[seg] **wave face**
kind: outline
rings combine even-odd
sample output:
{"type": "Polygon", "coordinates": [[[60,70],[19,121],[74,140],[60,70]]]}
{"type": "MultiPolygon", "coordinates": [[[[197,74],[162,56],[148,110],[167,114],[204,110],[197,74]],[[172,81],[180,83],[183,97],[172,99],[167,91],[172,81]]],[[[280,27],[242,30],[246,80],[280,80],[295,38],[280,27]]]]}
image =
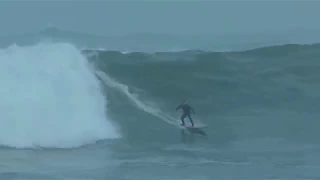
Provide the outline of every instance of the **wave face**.
{"type": "Polygon", "coordinates": [[[136,144],[155,142],[166,142],[175,141],[180,114],[175,111],[176,106],[186,99],[195,109],[194,121],[210,125],[207,134],[214,134],[215,143],[225,143],[240,140],[247,141],[258,138],[278,138],[303,143],[316,142],[318,136],[320,97],[320,67],[319,63],[320,53],[320,45],[294,45],[274,46],[238,52],[215,52],[193,51],[146,53],[137,52],[123,53],[115,51],[85,50],[81,52],[72,45],[64,43],[42,44],[24,47],[13,46],[0,50],[0,78],[4,88],[1,88],[0,93],[3,97],[0,103],[1,108],[0,145],[18,148],[38,146],[42,147],[69,148],[81,146],[98,140],[122,137],[129,143],[136,144]],[[114,122],[121,128],[121,137],[117,127],[114,122]]]}
{"type": "Polygon", "coordinates": [[[185,99],[189,101],[196,111],[194,119],[209,125],[211,130],[220,141],[227,141],[233,139],[240,139],[264,137],[284,138],[296,141],[300,140],[305,142],[315,140],[319,133],[315,128],[319,125],[318,121],[320,105],[320,62],[320,45],[288,45],[267,47],[245,51],[233,52],[214,52],[192,51],[154,53],[150,54],[137,52],[127,53],[112,51],[85,50],[84,52],[96,65],[101,71],[98,76],[105,84],[108,90],[110,105],[110,113],[121,125],[126,137],[135,141],[139,139],[154,141],[173,138],[169,134],[169,124],[177,125],[180,115],[175,112],[175,107],[185,99]]]}
{"type": "Polygon", "coordinates": [[[94,76],[94,70],[90,68],[88,60],[73,45],[60,43],[61,44],[42,44],[26,47],[11,46],[10,48],[0,50],[0,80],[2,84],[0,91],[1,98],[0,105],[0,145],[18,148],[40,147],[69,148],[76,147],[95,142],[100,139],[116,138],[120,136],[108,117],[106,111],[106,103],[107,99],[100,88],[99,80],[94,76]]]}

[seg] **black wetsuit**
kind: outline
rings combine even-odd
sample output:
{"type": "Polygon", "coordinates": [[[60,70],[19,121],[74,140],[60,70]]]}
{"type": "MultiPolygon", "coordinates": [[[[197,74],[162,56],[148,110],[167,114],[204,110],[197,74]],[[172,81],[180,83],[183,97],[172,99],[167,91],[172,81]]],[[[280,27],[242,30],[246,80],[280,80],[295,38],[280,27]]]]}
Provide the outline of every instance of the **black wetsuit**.
{"type": "Polygon", "coordinates": [[[181,108],[183,111],[183,113],[181,117],[182,124],[180,125],[185,125],[184,120],[185,117],[188,117],[192,125],[193,126],[194,126],[193,119],[192,121],[191,114],[191,110],[194,114],[194,111],[192,107],[191,107],[187,104],[183,104],[179,105],[176,109],[177,110],[181,108]]]}

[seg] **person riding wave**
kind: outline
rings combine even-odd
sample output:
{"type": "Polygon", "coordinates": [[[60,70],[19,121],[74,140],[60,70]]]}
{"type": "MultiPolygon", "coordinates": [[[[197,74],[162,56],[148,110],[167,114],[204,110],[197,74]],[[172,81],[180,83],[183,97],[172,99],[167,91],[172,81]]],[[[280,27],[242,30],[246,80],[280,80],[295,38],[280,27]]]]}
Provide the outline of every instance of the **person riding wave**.
{"type": "Polygon", "coordinates": [[[195,112],[193,108],[189,105],[188,105],[187,101],[184,101],[183,104],[179,105],[176,109],[177,112],[178,109],[182,109],[183,111],[181,118],[182,124],[180,125],[184,126],[185,125],[184,118],[187,117],[188,117],[192,125],[193,128],[194,124],[192,119],[191,116],[191,111],[192,111],[194,115],[195,113],[195,112]]]}

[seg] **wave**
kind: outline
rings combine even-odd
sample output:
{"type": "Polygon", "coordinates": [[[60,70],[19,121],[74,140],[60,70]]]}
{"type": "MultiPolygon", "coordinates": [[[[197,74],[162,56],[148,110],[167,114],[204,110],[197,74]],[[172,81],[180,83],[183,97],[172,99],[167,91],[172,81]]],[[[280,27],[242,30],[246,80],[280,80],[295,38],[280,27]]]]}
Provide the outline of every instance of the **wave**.
{"type": "Polygon", "coordinates": [[[18,148],[42,147],[65,148],[71,148],[81,146],[102,139],[117,138],[121,136],[106,112],[106,104],[107,98],[101,90],[99,80],[95,77],[94,72],[85,56],[82,55],[80,51],[71,44],[63,43],[50,44],[42,43],[37,45],[24,47],[14,46],[0,50],[0,78],[2,85],[0,92],[2,99],[0,103],[1,109],[0,145],[18,148]]]}
{"type": "Polygon", "coordinates": [[[52,147],[69,148],[81,146],[102,139],[124,138],[133,143],[172,140],[171,134],[177,131],[169,127],[178,127],[179,113],[174,110],[186,98],[196,110],[194,120],[198,123],[205,123],[221,142],[236,138],[267,136],[285,137],[297,140],[314,140],[318,135],[316,128],[319,122],[312,120],[318,118],[320,82],[319,65],[320,45],[295,45],[273,46],[244,51],[224,52],[189,51],[148,53],[138,52],[123,53],[117,51],[95,50],[79,50],[69,43],[42,43],[37,45],[24,47],[14,46],[0,50],[1,68],[1,78],[4,88],[0,92],[4,99],[0,102],[1,110],[0,145],[19,148],[26,147],[52,147]],[[307,123],[300,121],[305,118],[309,119],[307,123]]]}
{"type": "Polygon", "coordinates": [[[312,130],[317,122],[313,121],[311,115],[317,114],[320,107],[319,99],[320,81],[319,67],[320,49],[320,44],[304,45],[287,44],[289,45],[266,47],[243,51],[223,52],[211,52],[194,50],[175,52],[165,52],[149,53],[139,52],[123,53],[116,51],[100,51],[84,50],[84,54],[91,54],[89,58],[101,72],[107,76],[106,84],[113,85],[116,92],[112,92],[108,89],[110,101],[114,104],[110,106],[112,113],[130,136],[133,134],[143,138],[135,128],[142,130],[138,126],[151,127],[156,123],[162,130],[167,128],[157,120],[167,120],[171,122],[176,122],[180,119],[174,108],[186,98],[196,110],[195,120],[209,125],[215,133],[225,137],[227,132],[232,136],[238,133],[249,136],[249,132],[255,133],[262,136],[278,136],[289,135],[296,138],[301,133],[311,139],[315,138],[316,131],[297,131],[298,127],[305,126],[312,130]],[[270,123],[264,120],[258,121],[258,119],[277,118],[276,122],[270,123]],[[307,124],[302,124],[298,121],[302,118],[311,118],[307,124]],[[261,123],[266,129],[257,131],[257,122],[261,123]],[[238,126],[240,122],[247,125],[238,126]],[[125,104],[133,101],[132,105],[125,104]],[[275,123],[282,125],[275,127],[275,123]],[[127,113],[122,115],[123,111],[127,113]]]}

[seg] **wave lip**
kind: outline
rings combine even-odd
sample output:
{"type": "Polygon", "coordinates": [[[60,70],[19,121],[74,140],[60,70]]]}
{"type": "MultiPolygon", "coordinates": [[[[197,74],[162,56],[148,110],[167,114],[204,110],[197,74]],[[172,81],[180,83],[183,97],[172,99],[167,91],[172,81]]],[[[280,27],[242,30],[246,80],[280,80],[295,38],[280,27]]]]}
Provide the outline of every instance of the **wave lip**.
{"type": "Polygon", "coordinates": [[[0,90],[0,93],[3,98],[0,102],[0,119],[1,123],[0,130],[0,145],[18,148],[27,148],[37,146],[43,147],[64,148],[69,148],[81,146],[101,139],[116,138],[120,136],[116,128],[107,117],[106,110],[106,98],[101,92],[99,82],[92,71],[86,58],[82,55],[80,51],[72,45],[65,43],[60,43],[56,44],[42,44],[26,47],[21,47],[15,46],[0,50],[0,80],[3,86],[0,90]]]}

